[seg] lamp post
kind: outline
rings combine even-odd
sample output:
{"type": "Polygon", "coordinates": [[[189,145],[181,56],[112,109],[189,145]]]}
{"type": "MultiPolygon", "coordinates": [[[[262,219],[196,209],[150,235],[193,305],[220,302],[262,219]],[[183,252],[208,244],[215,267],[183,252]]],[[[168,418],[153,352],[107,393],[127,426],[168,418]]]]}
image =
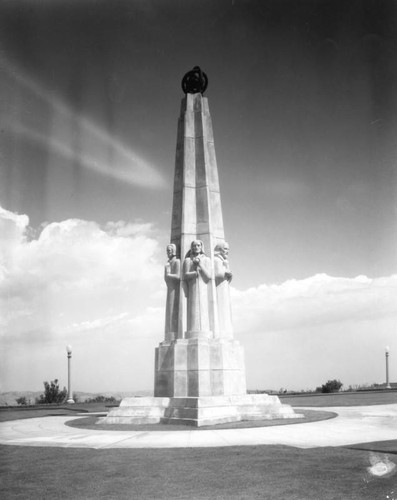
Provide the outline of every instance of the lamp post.
{"type": "Polygon", "coordinates": [[[385,352],[386,370],[386,389],[391,389],[391,386],[389,380],[389,348],[387,345],[385,348],[385,352]]]}
{"type": "Polygon", "coordinates": [[[67,345],[66,347],[68,362],[68,396],[67,403],[70,404],[74,404],[74,401],[72,396],[71,383],[71,363],[72,349],[71,345],[67,345]]]}

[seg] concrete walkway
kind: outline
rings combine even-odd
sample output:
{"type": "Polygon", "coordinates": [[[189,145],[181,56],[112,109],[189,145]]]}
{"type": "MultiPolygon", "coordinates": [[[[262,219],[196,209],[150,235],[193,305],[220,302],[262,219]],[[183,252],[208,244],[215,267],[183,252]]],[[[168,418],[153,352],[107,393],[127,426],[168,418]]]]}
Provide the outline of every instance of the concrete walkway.
{"type": "Polygon", "coordinates": [[[174,448],[197,447],[215,447],[257,445],[286,445],[301,448],[307,448],[331,446],[342,446],[377,441],[397,440],[397,404],[389,405],[350,407],[327,407],[318,409],[337,413],[338,417],[323,421],[289,425],[239,429],[199,430],[177,431],[111,431],[80,429],[66,426],[65,422],[84,416],[72,417],[55,416],[0,422],[0,444],[27,446],[42,446],[105,449],[110,448],[174,448]]]}

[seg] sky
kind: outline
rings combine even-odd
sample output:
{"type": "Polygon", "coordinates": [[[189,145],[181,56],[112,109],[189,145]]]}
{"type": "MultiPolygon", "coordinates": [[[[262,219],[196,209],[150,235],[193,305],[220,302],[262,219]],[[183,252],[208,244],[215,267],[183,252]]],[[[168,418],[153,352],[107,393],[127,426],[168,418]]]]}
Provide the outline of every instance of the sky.
{"type": "Polygon", "coordinates": [[[260,0],[175,1],[129,0],[4,0],[0,6],[0,361],[0,391],[41,390],[43,381],[58,378],[63,386],[67,381],[66,344],[73,345],[73,389],[92,392],[153,390],[154,349],[163,339],[166,289],[162,279],[166,245],[169,241],[177,122],[182,98],[181,79],[196,64],[208,74],[207,96],[213,123],[226,237],[230,245],[230,263],[234,276],[231,289],[235,336],[245,348],[248,389],[313,389],[330,379],[339,378],[345,386],[385,382],[385,345],[390,347],[390,378],[397,382],[397,5],[396,1],[260,0]]]}

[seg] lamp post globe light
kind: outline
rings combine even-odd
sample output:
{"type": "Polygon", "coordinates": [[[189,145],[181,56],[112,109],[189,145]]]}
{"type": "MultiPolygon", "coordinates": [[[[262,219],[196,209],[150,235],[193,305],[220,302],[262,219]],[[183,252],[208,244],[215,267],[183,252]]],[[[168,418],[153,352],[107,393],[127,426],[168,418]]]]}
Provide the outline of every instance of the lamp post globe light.
{"type": "Polygon", "coordinates": [[[386,370],[386,389],[391,389],[391,386],[389,380],[389,348],[387,345],[385,348],[385,352],[386,370]]]}
{"type": "Polygon", "coordinates": [[[71,365],[72,349],[71,345],[67,345],[66,347],[68,362],[68,396],[67,403],[70,404],[74,404],[74,401],[72,396],[71,381],[71,365]]]}

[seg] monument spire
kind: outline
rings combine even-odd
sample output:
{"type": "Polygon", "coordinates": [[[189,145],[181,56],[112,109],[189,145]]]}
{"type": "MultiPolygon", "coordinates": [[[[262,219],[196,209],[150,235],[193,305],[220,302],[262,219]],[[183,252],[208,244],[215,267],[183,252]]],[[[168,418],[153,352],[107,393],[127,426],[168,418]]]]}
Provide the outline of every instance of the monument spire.
{"type": "MultiPolygon", "coordinates": [[[[192,78],[196,73],[197,66],[192,72],[186,74],[181,85],[186,91],[186,96],[182,99],[181,110],[178,125],[171,230],[171,243],[175,244],[180,253],[181,259],[185,257],[193,240],[197,239],[202,241],[207,254],[210,255],[217,244],[224,241],[224,232],[217,164],[214,143],[212,124],[207,98],[203,97],[202,92],[190,93],[190,89],[201,89],[195,80],[192,86],[192,78]]],[[[215,337],[219,336],[219,332],[215,284],[212,280],[208,288],[209,300],[212,304],[209,311],[211,336],[215,337]]],[[[184,318],[183,293],[180,297],[181,320],[175,338],[184,338],[186,329],[184,318]]],[[[205,73],[201,73],[205,79],[206,85],[208,82],[205,73]]],[[[212,275],[214,274],[213,261],[211,260],[212,275]]]]}

